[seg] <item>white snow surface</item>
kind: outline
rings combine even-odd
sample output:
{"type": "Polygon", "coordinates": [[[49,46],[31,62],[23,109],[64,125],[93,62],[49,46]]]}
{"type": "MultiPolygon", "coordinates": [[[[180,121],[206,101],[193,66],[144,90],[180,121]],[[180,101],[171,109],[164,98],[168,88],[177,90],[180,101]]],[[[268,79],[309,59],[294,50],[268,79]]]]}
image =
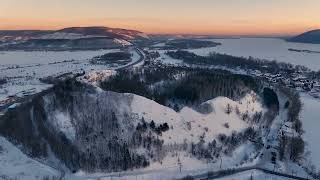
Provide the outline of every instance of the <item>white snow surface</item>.
{"type": "Polygon", "coordinates": [[[320,154],[319,133],[318,133],[320,125],[319,114],[320,104],[320,100],[316,99],[313,98],[306,94],[302,93],[301,94],[301,100],[303,104],[303,109],[301,115],[301,119],[305,132],[303,136],[304,139],[307,143],[306,150],[311,152],[310,157],[311,163],[315,166],[317,170],[320,170],[320,154]]]}
{"type": "Polygon", "coordinates": [[[251,92],[238,102],[232,100],[225,97],[218,97],[212,100],[207,101],[206,104],[208,104],[212,107],[213,111],[207,114],[200,113],[189,107],[183,108],[180,112],[176,112],[172,109],[161,105],[153,101],[140,96],[134,96],[131,106],[132,112],[137,114],[141,118],[143,117],[147,122],[151,122],[152,120],[157,124],[168,123],[170,130],[164,133],[161,138],[164,139],[164,144],[172,144],[176,143],[179,144],[183,143],[185,139],[190,142],[198,143],[201,135],[205,134],[204,139],[206,143],[210,142],[220,134],[230,135],[234,131],[240,131],[250,126],[247,122],[243,121],[236,113],[234,109],[238,107],[241,113],[248,111],[249,116],[251,116],[255,113],[264,111],[264,110],[255,93],[251,92]],[[225,113],[226,108],[229,103],[233,110],[230,114],[225,113]],[[227,128],[223,125],[228,122],[229,128],[227,128]]]}
{"type": "Polygon", "coordinates": [[[114,42],[123,46],[130,46],[133,44],[125,40],[121,39],[119,39],[115,38],[114,41],[114,42]]]}
{"type": "Polygon", "coordinates": [[[74,126],[71,121],[69,114],[62,112],[56,111],[51,118],[55,119],[55,121],[52,121],[56,128],[62,132],[69,140],[74,141],[76,136],[76,131],[74,126]]]}
{"type": "Polygon", "coordinates": [[[9,178],[7,179],[28,180],[37,180],[37,179],[41,180],[45,177],[50,177],[50,178],[54,177],[58,178],[60,175],[60,173],[52,168],[42,164],[39,162],[32,159],[28,157],[24,154],[16,147],[4,138],[5,137],[0,136],[0,147],[1,151],[0,152],[0,179],[4,179],[9,178]]]}
{"type": "Polygon", "coordinates": [[[265,59],[270,60],[275,60],[280,62],[284,62],[291,63],[297,65],[303,65],[313,70],[320,70],[320,53],[306,53],[294,52],[287,50],[290,49],[308,50],[315,51],[320,51],[320,45],[318,44],[294,43],[290,42],[286,42],[285,40],[274,38],[239,38],[237,39],[208,39],[215,42],[223,43],[222,45],[210,48],[206,48],[187,50],[193,52],[199,55],[207,55],[211,52],[225,53],[230,55],[247,57],[251,56],[257,58],[265,59]]]}
{"type": "Polygon", "coordinates": [[[266,174],[260,171],[256,170],[250,170],[252,171],[247,171],[239,173],[229,176],[221,178],[216,179],[219,180],[250,180],[251,176],[253,179],[260,180],[293,180],[290,178],[282,177],[274,175],[268,174],[266,174]]]}
{"type": "Polygon", "coordinates": [[[172,58],[169,56],[165,54],[167,50],[156,50],[160,55],[160,57],[155,60],[157,60],[161,61],[163,64],[176,65],[182,65],[183,63],[183,61],[181,60],[176,59],[172,58]]]}
{"type": "Polygon", "coordinates": [[[114,70],[101,70],[99,71],[94,71],[90,72],[83,76],[78,78],[78,80],[91,84],[96,85],[98,84],[96,83],[106,79],[107,78],[111,76],[116,74],[116,71],[114,70]]]}
{"type": "MultiPolygon", "coordinates": [[[[110,67],[109,65],[97,64],[92,64],[89,60],[96,56],[102,55],[108,53],[121,51],[118,49],[109,49],[111,50],[89,51],[84,51],[46,52],[40,51],[34,52],[15,51],[5,52],[0,52],[0,78],[6,78],[8,82],[0,87],[0,101],[5,99],[9,96],[22,94],[26,92],[29,94],[34,94],[52,86],[50,85],[42,83],[39,79],[49,77],[49,76],[54,77],[68,73],[77,73],[85,71],[90,79],[87,80],[92,81],[98,77],[102,78],[109,71],[106,69],[115,69],[119,67],[110,67]]],[[[134,49],[128,49],[133,54],[131,63],[134,63],[139,60],[140,56],[134,49]]]]}
{"type": "MultiPolygon", "coordinates": [[[[111,173],[103,174],[105,173],[100,173],[88,174],[82,171],[77,172],[76,175],[79,179],[93,179],[99,177],[99,178],[108,180],[115,179],[122,179],[133,180],[137,179],[152,180],[158,180],[177,179],[182,178],[188,175],[192,175],[205,174],[211,171],[216,171],[220,170],[220,160],[212,163],[209,163],[205,161],[199,160],[191,156],[185,152],[178,152],[173,154],[169,153],[162,161],[162,163],[156,162],[151,162],[150,166],[142,169],[138,169],[131,171],[127,171],[111,173]],[[178,158],[182,164],[180,173],[180,167],[178,163],[178,158]]],[[[226,156],[224,155],[221,157],[223,162],[221,168],[224,169],[240,167],[239,163],[243,160],[244,156],[248,155],[250,156],[255,154],[254,144],[248,143],[250,144],[244,144],[239,147],[233,152],[231,156],[226,156]]]]}
{"type": "Polygon", "coordinates": [[[150,39],[150,38],[147,34],[143,33],[138,33],[137,35],[143,38],[150,39]]]}
{"type": "Polygon", "coordinates": [[[81,51],[30,51],[32,52],[26,51],[4,51],[0,52],[0,65],[5,67],[9,65],[21,65],[42,64],[51,63],[64,61],[65,60],[74,60],[81,61],[89,59],[93,57],[102,55],[108,53],[113,52],[117,52],[120,50],[118,49],[110,49],[112,50],[81,51]]]}

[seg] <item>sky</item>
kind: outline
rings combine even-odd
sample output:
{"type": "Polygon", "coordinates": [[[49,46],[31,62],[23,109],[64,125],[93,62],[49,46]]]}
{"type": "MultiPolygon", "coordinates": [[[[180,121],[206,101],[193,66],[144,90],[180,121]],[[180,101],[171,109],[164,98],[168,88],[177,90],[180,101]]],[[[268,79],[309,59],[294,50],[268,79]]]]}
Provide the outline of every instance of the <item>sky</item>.
{"type": "Polygon", "coordinates": [[[103,26],[125,28],[139,30],[148,33],[189,34],[241,35],[291,35],[300,33],[308,30],[320,28],[320,0],[0,0],[0,29],[58,29],[73,26],[103,26]]]}

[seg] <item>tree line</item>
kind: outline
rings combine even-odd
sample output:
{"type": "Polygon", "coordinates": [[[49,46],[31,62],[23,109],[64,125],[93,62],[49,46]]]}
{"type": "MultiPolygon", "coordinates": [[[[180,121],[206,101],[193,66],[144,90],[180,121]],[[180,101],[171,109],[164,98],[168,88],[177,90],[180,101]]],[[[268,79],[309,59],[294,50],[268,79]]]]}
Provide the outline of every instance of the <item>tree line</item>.
{"type": "Polygon", "coordinates": [[[200,56],[188,51],[179,50],[177,51],[167,51],[166,54],[171,57],[177,59],[182,60],[186,63],[190,64],[203,65],[218,65],[233,68],[241,67],[239,68],[244,69],[250,69],[259,70],[262,72],[274,73],[278,73],[284,71],[289,73],[299,69],[308,69],[302,66],[295,66],[289,63],[277,62],[275,60],[271,61],[267,60],[259,59],[251,57],[247,58],[243,57],[239,57],[223,54],[213,52],[208,55],[210,56],[200,56]]]}
{"type": "Polygon", "coordinates": [[[105,81],[100,83],[101,88],[105,90],[123,93],[133,93],[154,100],[160,104],[170,107],[178,111],[184,106],[191,106],[198,105],[206,101],[219,96],[224,96],[233,99],[238,99],[252,90],[256,91],[260,88],[260,84],[253,78],[248,76],[232,74],[226,71],[214,70],[209,70],[198,68],[195,69],[191,68],[175,67],[158,67],[156,68],[146,68],[135,71],[129,70],[119,71],[116,75],[111,77],[105,81]]]}

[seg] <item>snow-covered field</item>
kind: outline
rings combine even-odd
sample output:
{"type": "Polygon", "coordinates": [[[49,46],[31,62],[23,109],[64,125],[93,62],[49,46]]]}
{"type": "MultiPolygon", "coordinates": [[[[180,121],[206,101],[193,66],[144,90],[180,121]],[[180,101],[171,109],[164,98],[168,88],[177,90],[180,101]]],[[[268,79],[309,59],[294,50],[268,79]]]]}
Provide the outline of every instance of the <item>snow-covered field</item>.
{"type": "Polygon", "coordinates": [[[301,94],[301,98],[303,105],[303,110],[301,116],[302,121],[303,125],[303,129],[305,130],[304,139],[305,139],[307,143],[307,148],[305,148],[311,152],[310,158],[313,164],[315,165],[318,170],[320,170],[320,155],[319,132],[320,122],[319,115],[320,105],[320,101],[309,96],[305,94],[301,94]]]}
{"type": "Polygon", "coordinates": [[[184,63],[182,62],[184,61],[172,58],[164,53],[166,53],[166,50],[157,50],[158,53],[159,51],[160,57],[156,59],[159,60],[161,63],[166,64],[177,65],[181,64],[180,65],[184,63]]]}
{"type": "Polygon", "coordinates": [[[211,52],[225,53],[230,55],[247,57],[251,56],[257,58],[265,59],[270,60],[276,60],[282,62],[286,62],[291,63],[297,65],[303,65],[313,70],[320,70],[320,53],[311,53],[293,52],[288,50],[289,48],[303,50],[320,51],[320,45],[314,44],[295,43],[287,42],[285,40],[273,38],[240,38],[238,39],[210,39],[211,41],[222,43],[222,45],[216,47],[196,49],[190,50],[199,55],[207,55],[211,52]]]}
{"type": "MultiPolygon", "coordinates": [[[[77,72],[86,71],[84,72],[98,71],[115,68],[107,65],[92,64],[88,61],[93,57],[112,52],[116,52],[121,51],[118,49],[112,49],[110,50],[88,51],[44,52],[40,51],[28,52],[21,51],[5,52],[0,52],[0,79],[4,77],[9,81],[0,88],[0,101],[9,96],[21,94],[22,91],[26,91],[32,94],[42,91],[50,86],[39,81],[40,78],[45,78],[49,76],[56,76],[71,72],[77,72]]],[[[131,50],[132,56],[132,63],[138,61],[140,57],[137,51],[131,50]]]]}
{"type": "Polygon", "coordinates": [[[120,51],[117,49],[113,49],[115,50],[110,50],[88,51],[34,51],[30,52],[24,51],[4,51],[0,52],[0,64],[1,66],[6,65],[22,65],[41,64],[45,64],[64,61],[67,60],[78,60],[76,61],[86,60],[96,56],[102,55],[111,52],[120,51]]]}

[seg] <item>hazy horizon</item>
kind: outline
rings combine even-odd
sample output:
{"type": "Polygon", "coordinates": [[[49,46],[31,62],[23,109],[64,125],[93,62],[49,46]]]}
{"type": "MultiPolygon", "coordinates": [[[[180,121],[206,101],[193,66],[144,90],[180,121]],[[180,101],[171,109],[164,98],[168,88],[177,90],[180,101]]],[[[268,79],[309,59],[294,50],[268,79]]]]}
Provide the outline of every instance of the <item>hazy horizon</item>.
{"type": "Polygon", "coordinates": [[[223,35],[238,35],[281,36],[298,34],[310,30],[320,28],[320,13],[318,13],[320,5],[320,1],[316,0],[309,0],[305,1],[295,0],[272,0],[266,1],[236,0],[227,0],[223,1],[213,0],[208,0],[196,1],[186,0],[182,2],[178,0],[164,0],[160,1],[156,0],[140,0],[136,2],[125,0],[94,0],[90,1],[82,0],[56,0],[52,1],[46,0],[30,0],[26,3],[21,0],[3,0],[0,9],[0,29],[5,30],[38,29],[43,30],[48,29],[57,30],[65,27],[92,26],[102,26],[131,29],[142,31],[147,33],[164,34],[190,34],[223,35]]]}

